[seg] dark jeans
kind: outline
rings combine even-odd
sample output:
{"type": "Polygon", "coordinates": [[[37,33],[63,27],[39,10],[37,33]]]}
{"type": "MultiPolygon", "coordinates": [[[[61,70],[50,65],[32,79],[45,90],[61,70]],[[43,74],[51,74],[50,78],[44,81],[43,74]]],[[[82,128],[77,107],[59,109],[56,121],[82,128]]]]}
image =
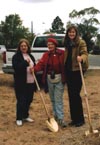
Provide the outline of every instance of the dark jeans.
{"type": "Polygon", "coordinates": [[[29,111],[30,105],[33,99],[34,91],[34,84],[27,84],[26,87],[19,91],[17,90],[15,91],[16,95],[17,102],[16,107],[16,120],[21,120],[28,117],[29,115],[29,111]]]}
{"type": "Polygon", "coordinates": [[[80,94],[82,86],[82,82],[81,78],[80,71],[66,71],[66,76],[68,89],[69,101],[70,110],[71,118],[74,123],[84,122],[83,108],[82,104],[82,100],[80,94]]]}

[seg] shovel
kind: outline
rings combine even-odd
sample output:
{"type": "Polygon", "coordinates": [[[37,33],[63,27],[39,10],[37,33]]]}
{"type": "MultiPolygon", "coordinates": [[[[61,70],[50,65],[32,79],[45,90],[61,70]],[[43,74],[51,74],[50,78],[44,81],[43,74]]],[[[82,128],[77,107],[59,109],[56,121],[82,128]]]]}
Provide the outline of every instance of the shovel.
{"type": "Polygon", "coordinates": [[[48,120],[46,120],[46,123],[50,131],[55,132],[59,131],[58,130],[58,125],[54,118],[50,118],[50,116],[47,109],[44,98],[40,90],[40,88],[35,75],[33,71],[33,73],[34,79],[36,83],[37,88],[40,94],[40,96],[42,100],[46,113],[48,117],[48,120]]]}
{"type": "Polygon", "coordinates": [[[90,134],[98,134],[98,130],[93,130],[92,124],[91,121],[90,111],[89,106],[87,94],[85,83],[83,75],[81,63],[79,61],[79,65],[81,77],[84,91],[85,96],[85,100],[87,109],[88,119],[89,126],[89,130],[85,132],[85,135],[88,136],[90,134]]]}

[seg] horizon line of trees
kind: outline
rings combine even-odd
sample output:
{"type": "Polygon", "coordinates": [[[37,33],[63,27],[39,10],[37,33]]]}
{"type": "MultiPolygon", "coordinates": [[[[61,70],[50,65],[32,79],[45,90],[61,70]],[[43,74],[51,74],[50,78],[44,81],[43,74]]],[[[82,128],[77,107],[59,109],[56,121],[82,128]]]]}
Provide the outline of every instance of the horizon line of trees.
{"type": "MultiPolygon", "coordinates": [[[[53,33],[64,34],[68,26],[69,28],[69,25],[73,24],[77,26],[80,33],[80,36],[85,40],[87,44],[88,52],[92,50],[94,46],[94,45],[98,45],[100,48],[100,32],[99,27],[100,23],[96,16],[100,14],[100,12],[99,10],[94,8],[95,7],[89,7],[91,8],[86,8],[82,10],[78,11],[75,10],[75,9],[71,12],[69,14],[69,21],[66,22],[66,29],[65,27],[64,29],[64,24],[59,16],[56,17],[51,24],[51,28],[44,32],[44,34],[49,33],[53,33]]],[[[35,35],[36,35],[33,30],[31,33],[29,30],[30,29],[23,26],[22,21],[19,15],[17,14],[11,14],[7,16],[6,15],[5,21],[1,21],[0,28],[0,44],[2,44],[6,46],[8,48],[16,47],[17,45],[17,44],[21,38],[25,38],[29,40],[30,44],[31,44],[33,40],[35,35]]]]}

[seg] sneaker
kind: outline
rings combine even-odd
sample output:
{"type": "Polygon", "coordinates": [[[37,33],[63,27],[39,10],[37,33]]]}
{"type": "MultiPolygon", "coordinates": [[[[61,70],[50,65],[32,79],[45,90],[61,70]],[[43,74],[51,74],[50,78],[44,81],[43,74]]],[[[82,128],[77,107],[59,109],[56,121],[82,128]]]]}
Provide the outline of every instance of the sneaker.
{"type": "Polygon", "coordinates": [[[22,126],[22,120],[16,120],[16,124],[19,126],[22,126]]]}
{"type": "Polygon", "coordinates": [[[67,124],[64,120],[60,119],[59,118],[58,123],[62,128],[63,128],[67,127],[67,124]]]}
{"type": "Polygon", "coordinates": [[[30,122],[34,122],[34,120],[28,117],[29,118],[22,119],[25,121],[30,122]]]}

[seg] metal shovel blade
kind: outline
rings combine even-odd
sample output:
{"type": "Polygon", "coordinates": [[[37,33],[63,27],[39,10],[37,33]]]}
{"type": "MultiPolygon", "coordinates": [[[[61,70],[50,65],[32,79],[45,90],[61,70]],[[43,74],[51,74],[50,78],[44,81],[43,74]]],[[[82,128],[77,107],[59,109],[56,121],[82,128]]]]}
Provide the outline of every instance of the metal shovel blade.
{"type": "Polygon", "coordinates": [[[58,130],[58,125],[54,118],[50,118],[49,120],[46,120],[46,123],[50,131],[55,132],[59,131],[58,130]]]}

